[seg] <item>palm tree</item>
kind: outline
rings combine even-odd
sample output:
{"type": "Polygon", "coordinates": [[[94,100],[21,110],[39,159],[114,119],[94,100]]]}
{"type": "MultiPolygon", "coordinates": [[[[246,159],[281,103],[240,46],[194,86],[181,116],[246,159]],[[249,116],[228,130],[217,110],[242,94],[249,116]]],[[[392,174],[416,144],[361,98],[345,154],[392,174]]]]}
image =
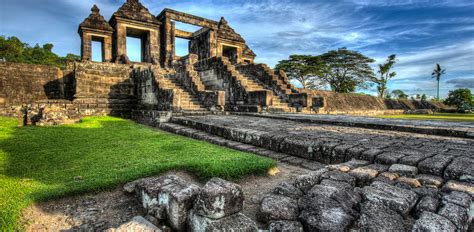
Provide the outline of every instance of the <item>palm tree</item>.
{"type": "Polygon", "coordinates": [[[445,74],[446,69],[442,69],[440,65],[438,64],[437,64],[435,69],[434,69],[432,74],[432,78],[436,78],[438,84],[437,87],[437,99],[439,102],[439,86],[441,75],[445,74]]]}

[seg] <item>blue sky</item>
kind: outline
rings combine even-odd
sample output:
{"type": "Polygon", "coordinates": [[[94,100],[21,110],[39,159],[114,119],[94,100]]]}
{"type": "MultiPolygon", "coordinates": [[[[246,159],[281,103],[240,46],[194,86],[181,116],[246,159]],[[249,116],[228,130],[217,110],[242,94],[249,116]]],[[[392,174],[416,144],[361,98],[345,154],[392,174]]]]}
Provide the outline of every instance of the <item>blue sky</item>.
{"type": "MultiPolygon", "coordinates": [[[[470,0],[447,1],[409,0],[331,0],[311,1],[264,0],[256,1],[222,0],[218,1],[140,0],[155,15],[166,7],[217,20],[223,15],[232,27],[243,36],[257,55],[256,62],[266,63],[272,67],[281,59],[285,59],[292,54],[319,54],[342,47],[357,50],[381,63],[389,54],[396,53],[400,62],[394,67],[398,75],[389,85],[390,90],[401,89],[410,94],[425,93],[434,97],[436,90],[436,83],[429,75],[437,62],[448,70],[441,84],[441,95],[445,96],[450,89],[466,87],[474,91],[474,1],[470,0]]],[[[77,33],[77,27],[89,13],[92,5],[97,4],[105,18],[109,19],[112,14],[126,0],[0,0],[0,34],[8,36],[16,35],[29,44],[53,43],[55,52],[62,55],[69,53],[80,54],[80,39],[77,33]]],[[[179,29],[190,29],[190,26],[178,25],[179,29]]]]}

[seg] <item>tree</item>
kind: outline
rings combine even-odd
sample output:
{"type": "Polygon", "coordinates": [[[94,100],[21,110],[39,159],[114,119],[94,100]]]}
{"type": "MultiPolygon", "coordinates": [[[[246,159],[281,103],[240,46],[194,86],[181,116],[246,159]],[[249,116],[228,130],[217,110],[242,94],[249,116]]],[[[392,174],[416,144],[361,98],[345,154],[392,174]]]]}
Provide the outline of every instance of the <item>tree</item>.
{"type": "Polygon", "coordinates": [[[60,67],[64,67],[67,61],[77,60],[78,56],[71,54],[65,57],[61,57],[53,52],[54,45],[49,43],[45,44],[41,47],[38,43],[33,47],[31,47],[27,44],[22,42],[21,40],[14,36],[7,38],[0,36],[0,58],[5,58],[7,62],[11,62],[37,64],[52,65],[60,67]]]}
{"type": "Polygon", "coordinates": [[[462,89],[458,89],[453,91],[449,91],[448,97],[447,98],[444,102],[445,104],[457,107],[458,110],[462,111],[466,110],[471,109],[472,105],[472,95],[470,89],[466,88],[462,89]]]}
{"type": "Polygon", "coordinates": [[[407,99],[408,97],[407,93],[406,95],[402,90],[393,90],[392,92],[392,96],[393,94],[396,98],[401,99],[407,99]]]}
{"type": "Polygon", "coordinates": [[[432,74],[432,78],[436,78],[437,82],[437,99],[439,102],[439,92],[440,80],[441,76],[445,74],[446,69],[442,69],[440,65],[438,64],[437,64],[435,69],[434,69],[432,74]]]}
{"type": "Polygon", "coordinates": [[[333,91],[344,93],[356,91],[356,87],[367,88],[369,84],[366,82],[373,79],[375,75],[369,64],[375,61],[374,60],[361,54],[361,53],[343,48],[337,50],[333,50],[321,55],[320,58],[323,66],[320,72],[322,74],[321,78],[330,85],[333,91]]]}
{"type": "Polygon", "coordinates": [[[387,85],[388,81],[394,77],[395,77],[396,73],[397,72],[390,72],[392,68],[396,62],[396,54],[391,54],[383,64],[379,64],[378,67],[379,68],[378,73],[380,74],[380,78],[375,77],[371,80],[377,85],[378,96],[382,99],[385,95],[386,97],[387,85]]]}
{"type": "Polygon", "coordinates": [[[290,80],[296,80],[300,82],[303,88],[312,89],[316,89],[325,86],[323,82],[319,77],[321,74],[321,66],[322,66],[320,58],[316,56],[306,55],[291,55],[288,60],[283,60],[278,63],[275,67],[276,70],[281,70],[285,71],[287,75],[290,80]]]}
{"type": "Polygon", "coordinates": [[[427,101],[427,98],[426,94],[422,94],[421,99],[421,101],[427,101]]]}

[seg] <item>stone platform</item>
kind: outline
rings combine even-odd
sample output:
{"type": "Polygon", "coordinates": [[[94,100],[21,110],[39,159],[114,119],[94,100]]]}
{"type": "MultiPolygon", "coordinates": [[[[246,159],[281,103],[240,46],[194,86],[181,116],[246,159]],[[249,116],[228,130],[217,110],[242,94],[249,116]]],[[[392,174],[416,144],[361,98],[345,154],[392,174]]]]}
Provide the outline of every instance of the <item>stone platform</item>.
{"type": "Polygon", "coordinates": [[[323,124],[308,123],[286,120],[258,117],[229,115],[231,116],[208,115],[204,116],[172,117],[172,123],[191,128],[230,140],[256,146],[277,152],[326,164],[336,164],[349,161],[353,159],[358,159],[385,165],[400,164],[409,165],[418,168],[420,173],[428,174],[442,177],[446,179],[455,180],[467,179],[474,182],[474,140],[470,139],[394,131],[339,126],[323,124]]]}
{"type": "Polygon", "coordinates": [[[436,135],[466,138],[474,138],[474,123],[462,122],[431,121],[425,120],[413,120],[391,119],[387,119],[363,116],[334,115],[314,114],[295,114],[285,113],[275,114],[253,113],[235,113],[241,115],[288,120],[299,122],[335,125],[344,126],[365,128],[369,129],[392,130],[416,133],[436,135]]]}
{"type": "MultiPolygon", "coordinates": [[[[379,129],[369,129],[367,125],[352,124],[345,126],[308,121],[314,117],[329,120],[327,116],[297,116],[281,114],[264,116],[224,115],[187,116],[173,117],[169,123],[161,123],[159,127],[168,131],[240,150],[270,157],[283,162],[307,168],[308,174],[296,178],[293,182],[283,183],[277,186],[262,199],[258,214],[259,220],[272,231],[303,231],[332,230],[343,231],[352,229],[368,231],[390,230],[399,231],[467,231],[473,229],[472,220],[474,211],[474,139],[449,136],[447,133],[442,136],[434,135],[427,128],[423,133],[419,132],[413,133],[397,130],[398,127],[379,129]]],[[[449,130],[448,124],[443,125],[429,122],[421,122],[419,126],[410,122],[404,125],[408,128],[431,127],[437,126],[443,130],[449,130]]],[[[370,119],[332,116],[341,122],[345,122],[370,119]]]]}

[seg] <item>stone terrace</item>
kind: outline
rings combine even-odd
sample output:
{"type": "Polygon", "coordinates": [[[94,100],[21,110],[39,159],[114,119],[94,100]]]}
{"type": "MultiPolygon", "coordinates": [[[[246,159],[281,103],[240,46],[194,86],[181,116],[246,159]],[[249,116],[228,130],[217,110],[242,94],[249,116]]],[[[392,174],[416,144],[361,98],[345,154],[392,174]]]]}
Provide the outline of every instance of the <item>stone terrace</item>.
{"type": "Polygon", "coordinates": [[[336,164],[356,159],[387,165],[399,163],[416,167],[423,173],[444,177],[448,179],[458,179],[464,176],[474,176],[474,140],[467,139],[392,131],[307,123],[258,117],[242,116],[227,116],[209,115],[203,116],[173,117],[172,122],[235,141],[240,142],[299,157],[327,164],[336,164]]]}
{"type": "Polygon", "coordinates": [[[270,157],[280,161],[308,169],[308,174],[297,177],[293,182],[283,182],[262,198],[257,218],[272,231],[316,231],[357,229],[373,231],[388,229],[398,231],[466,231],[472,227],[474,188],[474,140],[467,138],[431,135],[434,130],[449,130],[448,126],[459,126],[460,130],[469,131],[461,127],[462,123],[442,124],[430,122],[404,122],[374,120],[375,126],[388,125],[383,130],[371,129],[370,118],[358,118],[342,116],[296,116],[281,114],[271,115],[217,115],[173,117],[169,123],[160,123],[160,128],[179,134],[270,157]],[[415,129],[423,126],[423,130],[414,133],[397,131],[397,126],[415,129]]]}

